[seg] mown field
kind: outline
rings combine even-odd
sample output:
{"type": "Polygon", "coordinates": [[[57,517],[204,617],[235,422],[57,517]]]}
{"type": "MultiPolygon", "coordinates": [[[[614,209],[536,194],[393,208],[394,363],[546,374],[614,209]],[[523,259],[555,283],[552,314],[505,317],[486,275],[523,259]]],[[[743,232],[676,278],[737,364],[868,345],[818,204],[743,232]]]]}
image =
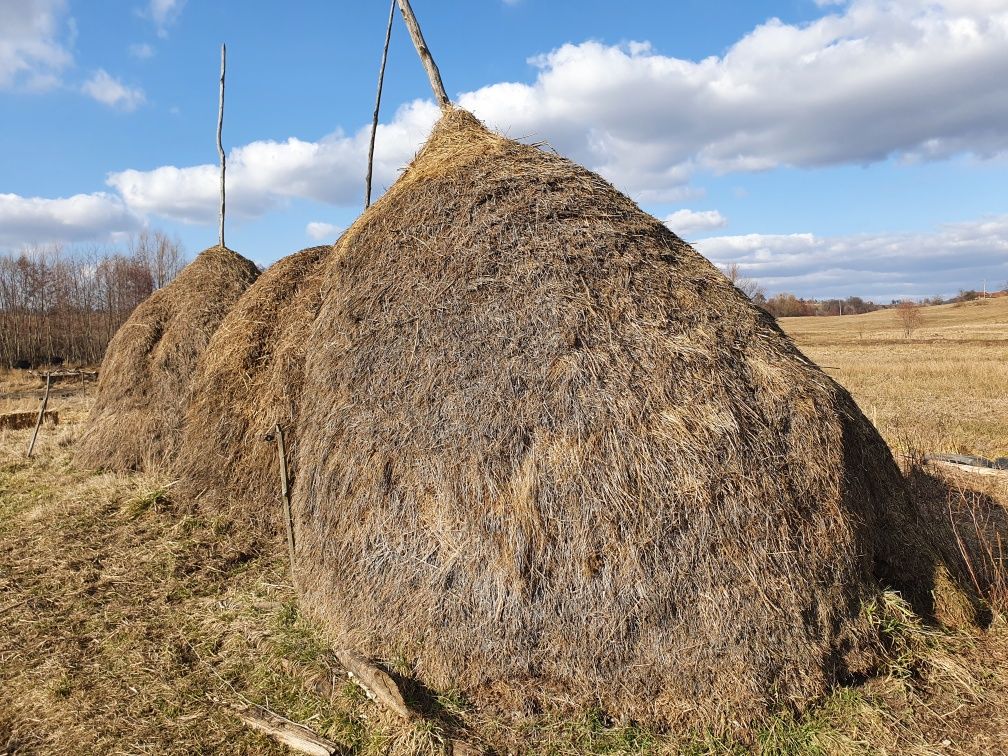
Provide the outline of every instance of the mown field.
{"type": "Polygon", "coordinates": [[[909,339],[904,337],[894,312],[886,310],[862,315],[838,317],[783,318],[779,322],[807,354],[850,391],[865,414],[869,417],[894,449],[905,450],[908,444],[925,453],[961,453],[989,457],[1008,456],[1008,297],[921,308],[921,325],[909,339]]]}
{"type": "MultiPolygon", "coordinates": [[[[73,445],[92,399],[77,386],[56,386],[50,405],[61,414],[59,427],[44,426],[34,458],[23,454],[30,430],[0,430],[0,754],[94,754],[285,753],[282,747],[242,725],[229,708],[243,702],[258,703],[330,737],[345,754],[450,754],[452,738],[462,737],[478,748],[494,743],[498,753],[593,754],[998,754],[1008,750],[1008,631],[1003,604],[995,604],[989,628],[953,630],[924,625],[891,591],[873,612],[892,661],[874,677],[842,688],[802,712],[782,712],[745,743],[707,733],[656,733],[591,710],[556,719],[525,711],[487,716],[453,690],[427,691],[410,683],[411,668],[401,659],[382,660],[424,718],[407,724],[379,708],[351,684],[319,632],[299,615],[282,543],[272,550],[257,550],[221,522],[199,517],[172,493],[172,480],[164,476],[101,474],[74,466],[73,445]]],[[[1008,456],[1008,299],[986,303],[925,309],[922,328],[907,341],[888,311],[855,317],[791,319],[781,323],[806,352],[851,390],[861,407],[896,448],[1008,456]]],[[[928,492],[940,492],[937,511],[985,524],[989,561],[975,570],[1005,570],[1004,553],[986,525],[1005,522],[1008,483],[934,474],[928,492]]],[[[38,384],[20,374],[0,375],[0,412],[37,408],[38,384]]]]}

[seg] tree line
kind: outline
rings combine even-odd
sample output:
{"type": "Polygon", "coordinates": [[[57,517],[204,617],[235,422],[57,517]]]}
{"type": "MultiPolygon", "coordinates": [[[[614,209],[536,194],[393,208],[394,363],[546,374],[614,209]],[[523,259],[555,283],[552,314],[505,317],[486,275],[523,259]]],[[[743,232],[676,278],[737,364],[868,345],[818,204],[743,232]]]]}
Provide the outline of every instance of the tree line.
{"type": "Polygon", "coordinates": [[[60,245],[26,246],[16,252],[0,254],[0,365],[23,367],[69,363],[82,365],[99,363],[111,338],[137,305],[157,289],[169,283],[187,263],[180,242],[159,231],[145,231],[132,237],[123,248],[101,249],[96,247],[71,249],[60,245]]]}
{"type": "MultiPolygon", "coordinates": [[[[731,282],[756,305],[775,317],[833,316],[862,314],[882,309],[899,309],[911,300],[893,300],[887,305],[865,300],[857,296],[850,296],[844,299],[827,299],[801,298],[789,292],[781,292],[768,297],[764,288],[756,280],[743,276],[738,263],[729,263],[724,268],[724,272],[731,282]]],[[[956,296],[946,298],[939,295],[913,300],[912,304],[923,306],[962,303],[992,296],[1002,296],[1008,293],[1008,281],[1005,281],[1003,293],[993,291],[985,292],[961,289],[956,296]]]]}

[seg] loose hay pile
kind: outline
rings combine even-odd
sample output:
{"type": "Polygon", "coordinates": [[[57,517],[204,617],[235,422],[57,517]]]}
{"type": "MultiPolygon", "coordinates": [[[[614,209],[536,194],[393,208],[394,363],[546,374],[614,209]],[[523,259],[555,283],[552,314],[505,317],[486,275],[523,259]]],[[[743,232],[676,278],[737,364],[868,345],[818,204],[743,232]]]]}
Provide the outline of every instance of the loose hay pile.
{"type": "MultiPolygon", "coordinates": [[[[181,481],[177,499],[196,500],[207,513],[225,515],[227,520],[256,539],[279,533],[278,459],[275,445],[264,443],[262,437],[278,423],[289,432],[296,419],[301,393],[307,333],[321,304],[319,266],[333,247],[321,246],[302,250],[275,263],[249,287],[221,323],[205,351],[193,383],[193,399],[188,405],[177,469],[181,481]]],[[[290,434],[289,455],[296,449],[296,434],[290,434]]]]}
{"type": "Polygon", "coordinates": [[[236,300],[259,274],[255,264],[229,249],[217,246],[203,251],[171,283],[153,294],[139,306],[113,337],[102,364],[95,403],[81,438],[77,462],[84,466],[123,470],[144,468],[169,462],[179,443],[179,431],[189,398],[193,374],[198,361],[215,330],[236,300]]]}
{"type": "Polygon", "coordinates": [[[899,553],[875,534],[889,535],[887,508],[905,500],[901,477],[884,442],[842,388],[805,359],[788,338],[699,254],[595,174],[550,153],[491,134],[464,110],[449,111],[406,173],[344,236],[326,265],[325,299],[312,327],[300,413],[294,497],[299,589],[336,644],[381,657],[409,658],[423,683],[458,689],[485,705],[593,706],[648,723],[736,727],[789,703],[800,705],[871,662],[873,633],[862,607],[878,595],[876,572],[898,577],[899,553]]]}

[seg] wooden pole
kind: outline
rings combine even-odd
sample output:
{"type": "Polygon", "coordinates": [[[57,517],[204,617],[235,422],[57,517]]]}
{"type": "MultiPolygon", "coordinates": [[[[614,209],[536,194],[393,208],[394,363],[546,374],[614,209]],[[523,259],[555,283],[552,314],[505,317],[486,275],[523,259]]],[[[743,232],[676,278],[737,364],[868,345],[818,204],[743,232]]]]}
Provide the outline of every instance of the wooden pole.
{"type": "Polygon", "coordinates": [[[217,128],[217,145],[220,162],[220,201],[219,224],[219,244],[223,249],[225,245],[224,225],[225,221],[225,185],[226,159],[222,143],[222,130],[224,107],[226,60],[226,44],[221,45],[221,65],[219,99],[219,110],[217,128]]]}
{"type": "Polygon", "coordinates": [[[397,0],[400,10],[415,46],[427,73],[436,98],[442,110],[446,110],[451,107],[451,103],[445,91],[439,71],[427,46],[415,16],[408,0],[397,0]]]}
{"type": "Polygon", "coordinates": [[[292,580],[294,576],[295,560],[295,546],[289,490],[289,483],[284,436],[281,426],[277,424],[272,435],[276,438],[278,451],[281,492],[283,503],[292,580]]]}
{"type": "Polygon", "coordinates": [[[396,0],[391,0],[387,28],[379,74],[375,109],[374,109],[368,156],[368,165],[366,181],[366,194],[365,209],[369,208],[371,201],[371,195],[373,168],[373,160],[376,132],[378,123],[384,75],[385,71],[394,15],[396,0]]]}
{"type": "Polygon", "coordinates": [[[48,371],[46,374],[46,383],[45,392],[41,402],[39,413],[35,426],[27,451],[27,457],[31,459],[39,430],[44,418],[50,391],[51,381],[51,375],[48,371]]]}

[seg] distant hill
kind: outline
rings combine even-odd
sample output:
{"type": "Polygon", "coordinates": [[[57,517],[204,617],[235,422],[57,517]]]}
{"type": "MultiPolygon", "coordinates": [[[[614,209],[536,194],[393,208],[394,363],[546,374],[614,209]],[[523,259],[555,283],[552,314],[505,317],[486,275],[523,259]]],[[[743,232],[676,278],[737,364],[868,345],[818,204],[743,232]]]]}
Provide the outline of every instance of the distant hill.
{"type": "MultiPolygon", "coordinates": [[[[910,341],[1008,341],[1008,297],[1002,296],[996,298],[951,304],[920,307],[921,323],[910,341]]],[[[780,326],[800,344],[845,343],[863,341],[906,341],[894,310],[887,309],[859,315],[778,318],[780,326]]]]}

